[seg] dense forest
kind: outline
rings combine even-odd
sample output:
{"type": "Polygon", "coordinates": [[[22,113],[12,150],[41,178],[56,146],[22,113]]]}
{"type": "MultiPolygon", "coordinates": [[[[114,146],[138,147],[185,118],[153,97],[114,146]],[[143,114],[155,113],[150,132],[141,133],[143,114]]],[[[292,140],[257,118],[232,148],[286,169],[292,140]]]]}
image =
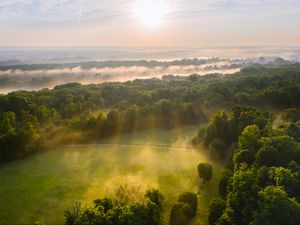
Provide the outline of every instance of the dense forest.
{"type": "Polygon", "coordinates": [[[300,111],[297,109],[288,109],[283,111],[277,119],[275,127],[274,115],[260,111],[250,107],[234,107],[231,111],[218,113],[213,119],[209,126],[200,132],[198,136],[194,139],[195,143],[199,142],[207,146],[209,156],[225,161],[225,167],[219,185],[219,193],[221,197],[212,200],[210,205],[208,218],[210,225],[215,225],[270,224],[274,225],[287,224],[295,225],[299,223],[300,219],[300,206],[299,202],[300,198],[300,166],[300,125],[299,121],[300,111]]]}
{"type": "MultiPolygon", "coordinates": [[[[0,96],[0,160],[1,164],[64,144],[95,143],[103,138],[135,131],[145,131],[156,128],[168,130],[204,124],[195,137],[191,137],[194,148],[202,151],[213,160],[220,162],[225,166],[219,182],[219,196],[213,199],[209,205],[208,220],[210,225],[297,225],[300,220],[300,124],[300,63],[291,65],[273,66],[254,65],[244,68],[240,72],[228,75],[214,74],[200,76],[195,74],[185,77],[168,75],[158,79],[150,79],[87,85],[72,83],[38,91],[18,91],[0,96]]],[[[151,225],[160,224],[164,196],[157,190],[153,189],[146,192],[144,199],[140,202],[123,202],[107,198],[95,200],[92,206],[86,207],[76,205],[65,213],[66,225],[79,225],[83,224],[94,225],[151,225]]],[[[185,225],[190,223],[196,214],[198,202],[197,193],[179,193],[178,202],[170,209],[170,225],[185,225]]],[[[214,175],[214,166],[206,162],[195,166],[204,187],[214,175]]]]}
{"type": "Polygon", "coordinates": [[[68,143],[94,141],[100,138],[126,132],[154,128],[172,129],[178,127],[193,125],[202,122],[208,121],[213,113],[223,108],[228,109],[237,104],[253,106],[264,109],[279,111],[286,108],[300,108],[299,101],[300,91],[299,82],[300,64],[295,64],[272,68],[268,68],[258,65],[243,69],[238,73],[224,76],[219,74],[215,74],[203,76],[193,75],[186,77],[181,77],[169,75],[158,79],[135,80],[126,82],[85,85],[74,83],[58,86],[53,89],[45,89],[38,91],[18,91],[0,96],[1,144],[0,155],[0,162],[22,157],[26,155],[46,148],[50,145],[68,143]],[[65,134],[62,139],[57,140],[61,132],[65,134]]]}

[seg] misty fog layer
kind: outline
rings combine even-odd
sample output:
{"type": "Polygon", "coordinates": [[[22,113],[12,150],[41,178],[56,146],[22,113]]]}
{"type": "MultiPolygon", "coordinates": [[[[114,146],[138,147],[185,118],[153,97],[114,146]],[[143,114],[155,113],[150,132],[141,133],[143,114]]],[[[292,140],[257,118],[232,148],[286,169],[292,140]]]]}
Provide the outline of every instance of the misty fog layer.
{"type": "Polygon", "coordinates": [[[229,60],[220,60],[201,62],[195,60],[191,63],[182,63],[183,61],[179,63],[162,63],[156,62],[153,66],[153,63],[148,65],[147,63],[132,65],[128,66],[128,62],[123,65],[119,62],[117,66],[106,66],[105,64],[98,67],[86,67],[79,64],[62,67],[63,66],[49,68],[48,64],[44,69],[42,65],[40,65],[36,68],[28,69],[29,66],[22,68],[22,66],[9,68],[5,70],[0,70],[0,93],[6,93],[17,90],[33,90],[45,88],[52,88],[58,85],[76,82],[83,84],[91,84],[107,82],[125,81],[137,79],[156,78],[160,78],[164,75],[176,75],[187,76],[193,74],[205,75],[214,73],[229,74],[234,73],[240,70],[241,65],[229,60]]]}
{"type": "MultiPolygon", "coordinates": [[[[61,213],[67,208],[70,207],[75,198],[84,202],[89,202],[96,198],[107,196],[117,198],[122,198],[122,195],[128,193],[120,193],[120,188],[124,192],[128,192],[130,199],[139,199],[146,189],[151,188],[161,188],[162,191],[176,197],[179,191],[187,191],[195,187],[194,181],[197,176],[195,166],[199,160],[203,159],[202,155],[196,151],[180,149],[153,149],[145,147],[131,148],[92,147],[80,148],[76,148],[72,147],[37,155],[29,160],[23,161],[11,167],[0,168],[0,174],[4,176],[6,181],[4,185],[4,178],[0,182],[1,186],[6,187],[10,187],[10,193],[17,193],[17,196],[13,194],[8,194],[5,198],[9,204],[14,203],[23,206],[28,203],[28,197],[37,204],[37,208],[43,209],[43,213],[39,214],[39,219],[50,224],[63,224],[61,213]],[[27,177],[25,182],[22,181],[24,176],[27,177]],[[26,197],[20,193],[26,193],[26,197]]],[[[27,214],[32,215],[38,214],[36,207],[30,207],[20,212],[13,207],[8,207],[7,212],[13,217],[15,221],[21,221],[27,214]]]]}
{"type": "Polygon", "coordinates": [[[213,47],[191,48],[145,48],[137,48],[103,47],[20,47],[6,47],[0,46],[0,65],[30,64],[39,63],[67,63],[87,61],[125,60],[171,60],[183,58],[204,57],[216,57],[216,56],[224,58],[257,58],[262,56],[267,57],[271,57],[276,56],[281,57],[287,60],[292,60],[299,61],[300,57],[300,48],[296,46],[292,47],[281,46],[241,46],[213,47]]]}

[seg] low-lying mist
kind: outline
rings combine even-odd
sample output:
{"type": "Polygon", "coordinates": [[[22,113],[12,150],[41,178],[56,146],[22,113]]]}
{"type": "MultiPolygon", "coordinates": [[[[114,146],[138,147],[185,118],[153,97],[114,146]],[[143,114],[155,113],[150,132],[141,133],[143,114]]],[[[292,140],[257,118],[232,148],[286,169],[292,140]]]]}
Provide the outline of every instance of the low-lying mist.
{"type": "Polygon", "coordinates": [[[114,66],[107,66],[86,68],[82,66],[69,67],[49,68],[48,67],[36,69],[34,68],[30,70],[19,68],[14,68],[6,70],[0,70],[0,93],[6,93],[17,90],[35,90],[45,88],[52,88],[58,85],[76,82],[83,84],[91,84],[107,82],[120,82],[137,79],[160,78],[164,75],[175,75],[186,76],[197,73],[198,74],[203,75],[215,73],[228,74],[234,73],[240,70],[240,66],[227,60],[222,60],[212,63],[199,64],[199,63],[185,65],[175,64],[171,64],[155,66],[150,65],[114,66]]]}
{"type": "MultiPolygon", "coordinates": [[[[4,221],[11,221],[22,224],[33,224],[35,220],[45,224],[63,224],[63,211],[70,207],[74,201],[79,201],[84,204],[101,197],[109,197],[123,201],[137,201],[141,199],[148,188],[159,188],[165,196],[165,200],[168,205],[172,205],[177,199],[179,193],[186,191],[197,191],[197,164],[201,161],[206,161],[206,157],[196,150],[190,149],[152,146],[150,142],[149,145],[139,146],[130,145],[126,146],[107,145],[83,146],[71,146],[34,155],[34,156],[0,168],[0,174],[3,179],[0,180],[0,189],[6,194],[3,199],[7,204],[0,208],[4,215],[4,221]],[[28,199],[31,200],[28,206],[28,199]]],[[[178,146],[184,146],[185,141],[177,139],[173,142],[178,146]]]]}

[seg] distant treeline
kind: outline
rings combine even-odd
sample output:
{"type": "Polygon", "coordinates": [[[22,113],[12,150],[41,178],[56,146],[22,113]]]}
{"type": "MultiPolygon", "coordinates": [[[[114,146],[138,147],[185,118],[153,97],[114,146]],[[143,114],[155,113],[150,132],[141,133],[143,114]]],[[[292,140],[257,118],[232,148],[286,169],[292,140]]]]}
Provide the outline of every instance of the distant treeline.
{"type": "Polygon", "coordinates": [[[74,83],[58,86],[51,90],[45,89],[38,91],[17,91],[4,95],[0,95],[0,127],[5,127],[0,129],[0,161],[21,157],[40,148],[45,144],[36,144],[46,142],[58,136],[67,136],[69,132],[79,132],[88,141],[125,132],[144,129],[157,128],[169,129],[193,125],[209,120],[211,112],[220,109],[229,108],[237,104],[253,106],[261,108],[273,109],[300,108],[300,63],[272,68],[268,68],[258,65],[243,69],[239,73],[224,76],[217,74],[204,76],[194,75],[186,77],[166,76],[161,79],[134,80],[134,81],[84,85],[74,83]],[[30,126],[34,131],[35,135],[23,135],[24,142],[16,142],[14,133],[26,133],[30,126]],[[21,148],[14,143],[27,143],[22,146],[31,146],[21,148]]]}
{"type": "Polygon", "coordinates": [[[231,61],[229,68],[239,68],[238,64],[244,64],[243,60],[236,59],[230,60],[225,60],[220,58],[216,58],[202,59],[195,58],[193,59],[185,59],[169,61],[144,60],[116,61],[93,61],[74,63],[68,63],[46,64],[32,64],[12,65],[8,66],[4,65],[0,66],[0,71],[13,70],[23,70],[27,71],[34,70],[54,69],[71,68],[80,67],[84,69],[98,68],[109,67],[131,67],[135,66],[154,67],[184,66],[196,65],[212,64],[225,61],[231,61]]]}

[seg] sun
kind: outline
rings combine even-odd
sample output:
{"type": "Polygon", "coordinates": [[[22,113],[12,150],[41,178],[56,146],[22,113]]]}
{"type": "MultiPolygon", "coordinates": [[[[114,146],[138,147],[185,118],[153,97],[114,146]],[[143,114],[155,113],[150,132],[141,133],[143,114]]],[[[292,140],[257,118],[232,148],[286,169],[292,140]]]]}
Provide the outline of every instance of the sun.
{"type": "Polygon", "coordinates": [[[134,17],[142,24],[146,27],[157,27],[161,25],[165,20],[168,9],[168,5],[166,1],[164,0],[136,0],[134,7],[134,17]]]}

